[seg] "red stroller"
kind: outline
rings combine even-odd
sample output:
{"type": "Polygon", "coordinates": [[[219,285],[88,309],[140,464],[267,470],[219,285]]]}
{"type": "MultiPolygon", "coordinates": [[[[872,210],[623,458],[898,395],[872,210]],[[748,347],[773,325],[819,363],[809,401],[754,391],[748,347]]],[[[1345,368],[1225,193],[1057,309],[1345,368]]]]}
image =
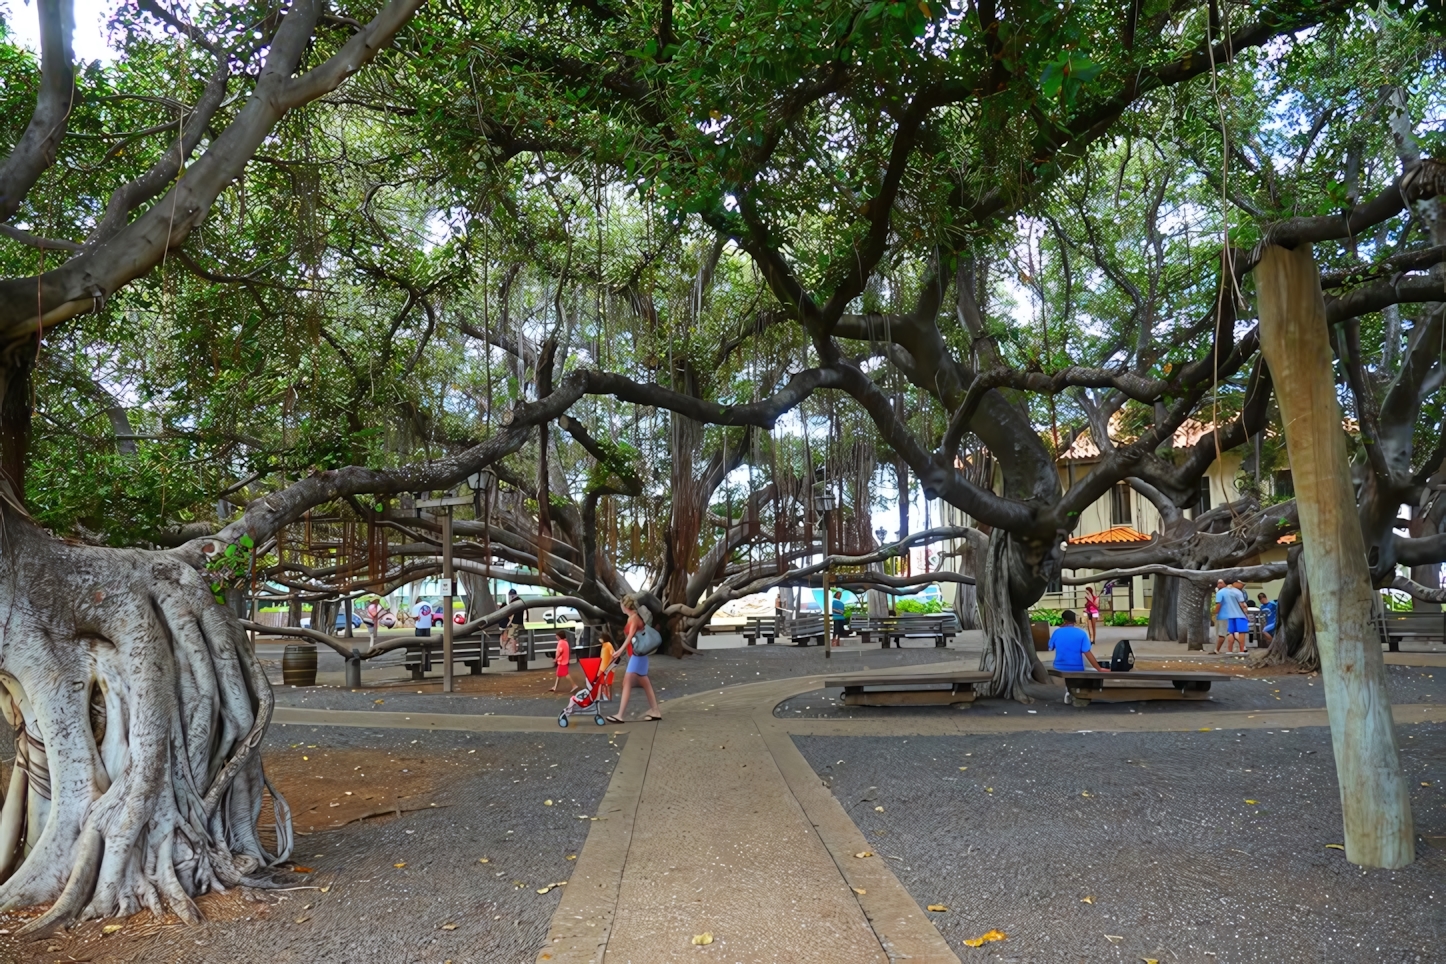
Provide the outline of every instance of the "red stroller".
{"type": "Polygon", "coordinates": [[[599,664],[595,674],[588,681],[588,686],[581,688],[574,693],[558,718],[559,727],[565,728],[569,726],[570,717],[580,711],[589,710],[593,712],[596,724],[600,726],[605,725],[606,720],[603,714],[599,694],[604,682],[612,671],[621,661],[630,647],[624,646],[614,653],[612,661],[606,666],[599,664]]]}

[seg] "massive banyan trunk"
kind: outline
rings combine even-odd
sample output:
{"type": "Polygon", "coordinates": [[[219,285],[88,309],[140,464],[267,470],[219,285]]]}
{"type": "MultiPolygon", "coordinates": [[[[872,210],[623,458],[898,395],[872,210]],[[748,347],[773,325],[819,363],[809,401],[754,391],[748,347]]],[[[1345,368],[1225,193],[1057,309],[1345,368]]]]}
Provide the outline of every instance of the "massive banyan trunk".
{"type": "Polygon", "coordinates": [[[1179,617],[1179,588],[1180,580],[1171,576],[1155,575],[1154,584],[1146,639],[1153,641],[1174,641],[1179,639],[1178,629],[1179,617]]]}
{"type": "Polygon", "coordinates": [[[1209,646],[1212,629],[1211,618],[1213,594],[1208,586],[1192,580],[1179,580],[1176,622],[1179,641],[1187,645],[1189,650],[1201,650],[1209,646]]]}
{"type": "Polygon", "coordinates": [[[76,546],[55,539],[10,505],[0,506],[0,706],[16,733],[17,757],[0,817],[0,910],[54,902],[27,930],[41,930],[79,918],[125,916],[144,908],[197,920],[193,897],[237,885],[262,883],[252,875],[290,856],[290,811],[263,775],[259,747],[274,703],[270,687],[233,615],[217,603],[201,574],[169,553],[76,546]],[[257,830],[267,792],[276,818],[276,852],[265,847],[257,830]]]}
{"type": "Polygon", "coordinates": [[[990,681],[976,685],[981,695],[1031,701],[1023,687],[1027,682],[1048,682],[1047,672],[1035,653],[1028,623],[1028,607],[1039,598],[1040,592],[1030,594],[1026,588],[1029,580],[1021,577],[1025,566],[1011,535],[1001,528],[995,528],[990,536],[983,569],[977,584],[977,603],[985,638],[979,670],[993,674],[990,681]]]}

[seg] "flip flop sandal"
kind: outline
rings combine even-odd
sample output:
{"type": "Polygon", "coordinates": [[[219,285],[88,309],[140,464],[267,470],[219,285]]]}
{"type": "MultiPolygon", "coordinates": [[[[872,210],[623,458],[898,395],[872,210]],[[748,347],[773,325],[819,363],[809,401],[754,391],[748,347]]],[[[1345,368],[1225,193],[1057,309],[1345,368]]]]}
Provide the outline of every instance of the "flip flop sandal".
{"type": "Polygon", "coordinates": [[[622,719],[614,715],[610,715],[605,717],[606,722],[616,724],[621,724],[625,722],[622,719]]]}
{"type": "Polygon", "coordinates": [[[662,719],[661,715],[651,713],[644,716],[643,719],[645,721],[661,721],[662,719]]]}

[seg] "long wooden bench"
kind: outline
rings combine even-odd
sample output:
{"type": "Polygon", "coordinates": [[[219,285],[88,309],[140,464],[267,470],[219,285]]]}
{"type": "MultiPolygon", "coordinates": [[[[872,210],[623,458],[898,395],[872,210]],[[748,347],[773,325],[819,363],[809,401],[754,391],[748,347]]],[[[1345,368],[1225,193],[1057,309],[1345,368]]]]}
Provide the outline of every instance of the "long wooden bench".
{"type": "Polygon", "coordinates": [[[1078,707],[1088,706],[1091,701],[1124,702],[1154,700],[1202,700],[1210,698],[1209,692],[1212,683],[1228,681],[1232,678],[1226,674],[1192,671],[1157,671],[1135,670],[1117,673],[1103,673],[1092,670],[1066,671],[1050,668],[1049,674],[1064,680],[1071,703],[1078,707]]]}
{"type": "Polygon", "coordinates": [[[772,645],[779,633],[778,624],[780,620],[776,617],[748,617],[742,631],[742,635],[750,646],[755,645],[759,638],[766,638],[766,644],[772,645]]]}
{"type": "MultiPolygon", "coordinates": [[[[404,665],[410,672],[413,680],[424,679],[424,674],[433,670],[434,661],[440,670],[443,659],[443,641],[440,635],[429,637],[418,637],[407,644],[404,665]]],[[[453,661],[467,664],[472,675],[481,675],[483,667],[482,642],[478,639],[463,639],[453,641],[453,661]]]]}
{"type": "Polygon", "coordinates": [[[1390,652],[1400,652],[1401,642],[1446,643],[1446,612],[1385,612],[1378,622],[1383,640],[1390,652]]]}
{"type": "Polygon", "coordinates": [[[788,625],[788,634],[796,646],[808,646],[814,641],[823,646],[827,641],[825,634],[824,618],[820,615],[796,616],[788,625]]]}
{"type": "Polygon", "coordinates": [[[962,671],[950,673],[925,673],[908,675],[880,674],[869,676],[858,674],[825,681],[825,687],[843,687],[845,705],[882,706],[971,704],[976,698],[975,684],[991,680],[991,673],[978,671],[962,671]]]}
{"type": "MultiPolygon", "coordinates": [[[[473,675],[478,675],[493,662],[502,659],[500,628],[489,628],[477,636],[455,639],[453,645],[454,662],[465,662],[473,675]]],[[[429,637],[420,637],[408,642],[403,665],[410,671],[412,680],[422,680],[425,673],[433,671],[434,663],[440,668],[443,642],[440,634],[429,637]]],[[[541,656],[554,658],[556,650],[556,631],[545,629],[525,629],[520,635],[516,666],[519,671],[527,671],[530,662],[541,656]]]]}
{"type": "Polygon", "coordinates": [[[890,644],[899,647],[903,638],[932,638],[937,648],[944,648],[957,632],[957,620],[950,614],[923,614],[915,615],[876,617],[857,617],[849,621],[847,635],[859,635],[864,645],[870,645],[874,636],[881,637],[881,648],[889,648],[890,644]]]}

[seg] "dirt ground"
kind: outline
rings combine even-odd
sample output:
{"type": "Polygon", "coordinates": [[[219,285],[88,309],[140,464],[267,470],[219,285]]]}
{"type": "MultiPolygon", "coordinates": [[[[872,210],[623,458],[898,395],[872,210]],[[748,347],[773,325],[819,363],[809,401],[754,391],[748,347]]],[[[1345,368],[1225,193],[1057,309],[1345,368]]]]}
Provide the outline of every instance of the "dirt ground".
{"type": "Polygon", "coordinates": [[[1293,664],[1266,666],[1256,666],[1251,659],[1242,660],[1238,658],[1223,657],[1216,659],[1137,659],[1135,669],[1156,671],[1187,670],[1206,672],[1216,672],[1242,678],[1263,679],[1300,675],[1314,680],[1319,673],[1308,672],[1293,664]]]}
{"type": "MultiPolygon", "coordinates": [[[[513,698],[531,698],[565,700],[572,691],[572,684],[558,683],[558,693],[549,692],[557,678],[552,667],[541,669],[530,669],[525,672],[510,671],[499,673],[489,673],[477,676],[461,672],[453,678],[455,692],[513,698]]],[[[441,680],[439,676],[421,681],[401,680],[367,684],[363,689],[377,691],[379,697],[384,698],[387,691],[410,693],[441,693],[441,680]]]]}
{"type": "MultiPolygon", "coordinates": [[[[279,911],[278,895],[288,895],[286,914],[303,917],[312,904],[298,898],[298,891],[329,892],[331,883],[307,865],[309,835],[360,821],[381,824],[417,810],[449,806],[431,797],[461,770],[487,769],[502,762],[498,751],[487,748],[443,754],[351,749],[332,750],[305,743],[269,747],[264,758],[267,774],[291,808],[295,836],[294,859],[283,866],[277,879],[284,889],[273,891],[233,890],[224,894],[204,894],[195,903],[207,922],[265,920],[279,911]]],[[[92,961],[122,964],[147,961],[147,949],[171,929],[185,923],[172,913],[157,919],[147,910],[124,920],[80,923],[69,931],[35,939],[14,948],[15,958],[0,957],[21,964],[36,962],[67,964],[92,961]]],[[[0,937],[8,936],[44,910],[39,908],[0,915],[0,937]]],[[[269,799],[261,817],[263,843],[274,846],[269,799]]]]}

